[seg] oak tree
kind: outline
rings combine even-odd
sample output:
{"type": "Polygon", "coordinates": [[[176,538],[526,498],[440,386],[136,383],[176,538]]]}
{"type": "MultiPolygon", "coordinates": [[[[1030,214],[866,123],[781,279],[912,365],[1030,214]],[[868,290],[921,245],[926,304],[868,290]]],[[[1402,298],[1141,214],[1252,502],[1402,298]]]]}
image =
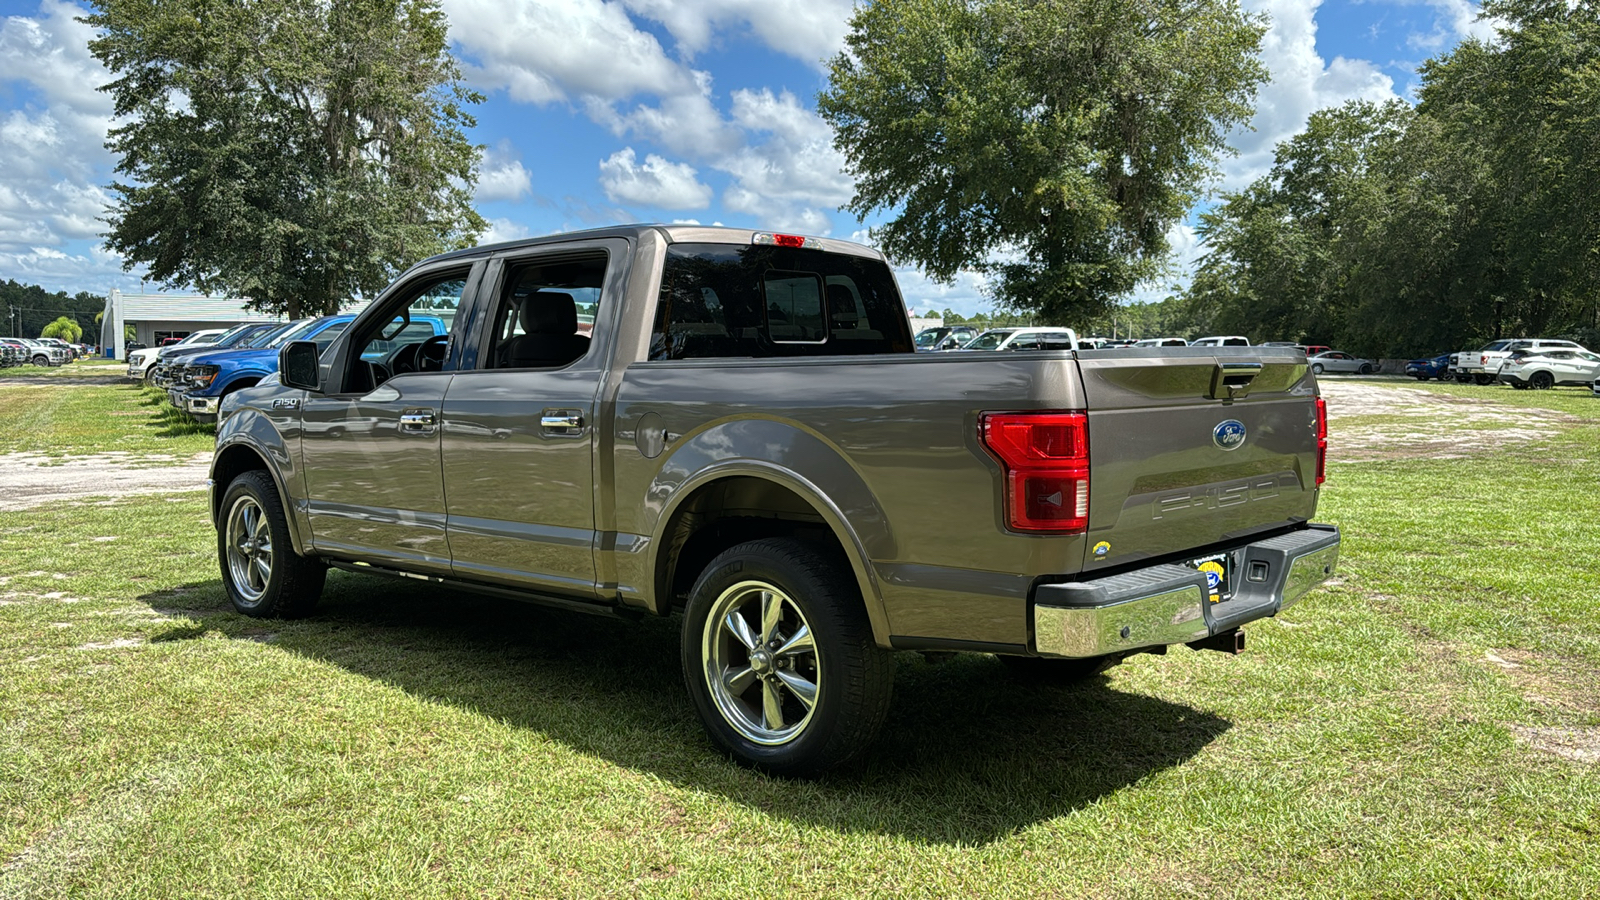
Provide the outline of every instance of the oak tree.
{"type": "Polygon", "coordinates": [[[857,182],[848,209],[863,218],[881,212],[889,219],[872,233],[889,257],[922,266],[933,279],[948,281],[963,269],[986,272],[1000,305],[1060,320],[1092,315],[1162,267],[1168,229],[1186,213],[1210,179],[1229,130],[1246,122],[1265,70],[1258,57],[1263,25],[1232,0],[881,0],[857,9],[845,50],[831,61],[831,85],[819,98],[819,112],[836,130],[835,142],[857,182]]]}
{"type": "Polygon", "coordinates": [[[98,30],[89,49],[115,77],[104,89],[114,97],[117,120],[106,145],[120,157],[105,245],[161,283],[242,297],[264,312],[297,316],[335,312],[342,302],[378,291],[402,268],[420,258],[470,242],[485,225],[470,203],[481,152],[463,133],[474,124],[468,107],[482,98],[461,86],[459,66],[449,52],[446,17],[433,0],[247,0],[93,0],[94,11],[83,20],[98,30]]]}

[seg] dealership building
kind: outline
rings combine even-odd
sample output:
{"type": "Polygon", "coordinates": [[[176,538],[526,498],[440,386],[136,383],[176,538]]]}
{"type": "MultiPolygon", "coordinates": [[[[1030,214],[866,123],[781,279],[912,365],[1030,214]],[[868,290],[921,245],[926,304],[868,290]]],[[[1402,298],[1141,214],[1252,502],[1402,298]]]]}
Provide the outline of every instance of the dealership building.
{"type": "Polygon", "coordinates": [[[222,299],[199,295],[125,293],[114,289],[108,294],[101,324],[100,346],[105,350],[112,350],[116,359],[126,359],[125,326],[132,325],[135,332],[134,340],[146,346],[158,346],[165,338],[185,336],[195,331],[230,327],[240,323],[281,321],[283,317],[269,315],[247,309],[245,299],[222,299]]]}

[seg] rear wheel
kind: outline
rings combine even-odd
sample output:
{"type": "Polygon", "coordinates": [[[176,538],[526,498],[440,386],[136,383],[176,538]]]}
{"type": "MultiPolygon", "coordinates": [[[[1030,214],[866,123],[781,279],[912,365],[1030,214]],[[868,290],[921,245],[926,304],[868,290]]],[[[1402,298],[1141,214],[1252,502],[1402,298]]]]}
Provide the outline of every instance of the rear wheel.
{"type": "Polygon", "coordinates": [[[310,613],[320,597],[326,577],[326,566],[294,552],[288,525],[275,485],[268,473],[255,469],[238,475],[226,490],[221,507],[222,518],[218,532],[218,554],[224,585],[236,611],[252,617],[297,617],[310,613]]]}
{"type": "Polygon", "coordinates": [[[1472,376],[1474,383],[1481,386],[1486,386],[1492,384],[1495,380],[1494,376],[1480,373],[1472,376]]]}
{"type": "Polygon", "coordinates": [[[682,640],[683,669],[691,698],[712,741],[738,761],[780,775],[809,775],[840,765],[870,746],[885,719],[892,691],[893,665],[891,653],[876,646],[857,585],[845,561],[794,539],[768,539],[737,545],[714,558],[694,585],[686,612],[682,640]]]}
{"type": "Polygon", "coordinates": [[[1544,390],[1553,387],[1554,383],[1554,378],[1552,373],[1545,371],[1536,371],[1530,376],[1529,383],[1532,388],[1538,390],[1544,390]]]}

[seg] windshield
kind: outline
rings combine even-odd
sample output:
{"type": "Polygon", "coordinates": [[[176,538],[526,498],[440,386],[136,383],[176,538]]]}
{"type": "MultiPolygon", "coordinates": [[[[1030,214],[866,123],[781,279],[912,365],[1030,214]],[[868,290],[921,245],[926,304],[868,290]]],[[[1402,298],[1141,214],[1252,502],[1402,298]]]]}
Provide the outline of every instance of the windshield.
{"type": "Polygon", "coordinates": [[[962,349],[973,350],[994,350],[1008,337],[1013,333],[1009,330],[987,331],[964,346],[962,349]]]}
{"type": "Polygon", "coordinates": [[[228,347],[240,344],[249,338],[260,326],[255,323],[248,323],[239,325],[215,337],[213,343],[219,346],[228,347]]]}
{"type": "Polygon", "coordinates": [[[258,348],[271,346],[274,340],[293,327],[293,323],[285,323],[271,328],[263,329],[258,333],[250,335],[239,343],[239,348],[258,348]]]}
{"type": "Polygon", "coordinates": [[[272,347],[278,347],[292,341],[298,340],[315,325],[317,319],[305,319],[296,323],[292,323],[280,334],[265,346],[272,347]]]}

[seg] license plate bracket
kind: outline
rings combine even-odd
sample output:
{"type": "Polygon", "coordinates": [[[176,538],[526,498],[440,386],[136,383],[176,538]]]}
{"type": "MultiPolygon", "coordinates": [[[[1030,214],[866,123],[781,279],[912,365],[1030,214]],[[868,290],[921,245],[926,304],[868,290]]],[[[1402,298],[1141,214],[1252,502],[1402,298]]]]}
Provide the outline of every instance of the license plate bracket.
{"type": "Polygon", "coordinates": [[[1206,575],[1208,584],[1210,602],[1217,603],[1232,597],[1232,563],[1231,554],[1224,552],[1194,558],[1184,564],[1206,575]]]}

